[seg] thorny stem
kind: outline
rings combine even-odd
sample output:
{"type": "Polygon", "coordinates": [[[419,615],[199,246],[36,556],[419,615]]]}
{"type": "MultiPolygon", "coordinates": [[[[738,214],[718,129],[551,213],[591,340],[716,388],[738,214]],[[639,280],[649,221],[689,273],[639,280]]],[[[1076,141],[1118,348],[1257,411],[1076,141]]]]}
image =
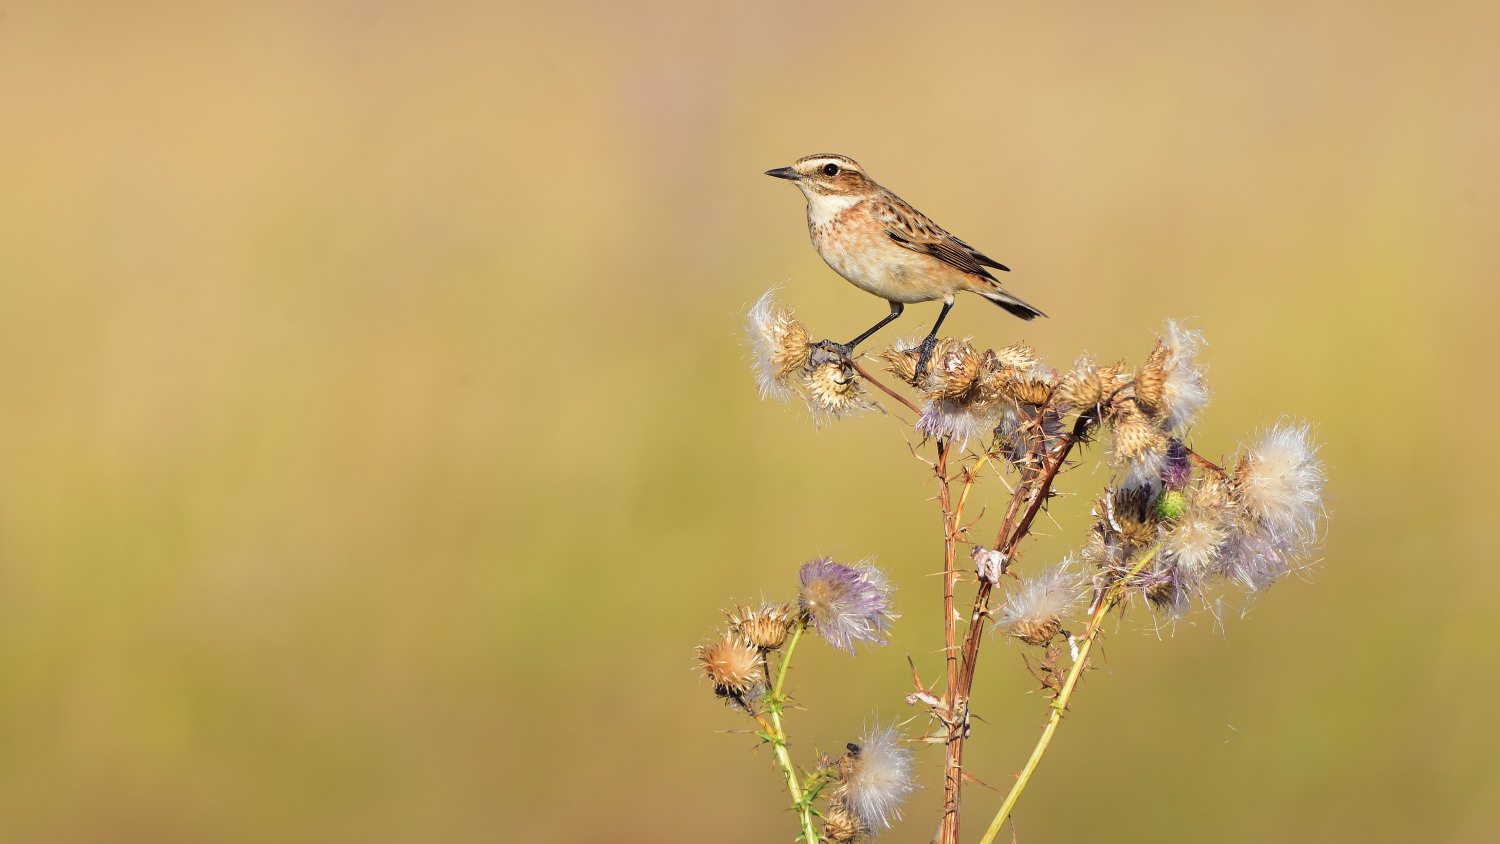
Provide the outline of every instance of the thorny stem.
{"type": "Polygon", "coordinates": [[[1222,478],[1226,477],[1228,473],[1224,468],[1208,460],[1188,447],[1186,450],[1188,456],[1202,467],[1215,472],[1222,478]]]}
{"type": "MultiPolygon", "coordinates": [[[[968,698],[973,682],[984,625],[982,620],[988,612],[988,600],[993,584],[981,580],[974,602],[961,652],[955,655],[950,639],[949,658],[960,657],[960,670],[956,683],[950,683],[947,700],[948,716],[944,780],[944,811],[939,833],[940,844],[958,844],[962,774],[962,756],[968,718],[968,698]]],[[[1026,536],[1035,517],[1049,496],[1052,482],[1063,466],[1073,447],[1085,438],[1089,427],[1097,420],[1094,413],[1080,414],[1071,431],[1048,450],[1043,426],[1047,407],[1039,407],[1033,423],[1038,427],[1030,442],[1022,480],[1014,493],[996,542],[996,550],[1009,560],[1022,538],[1026,536]]],[[[953,624],[952,606],[946,608],[945,631],[953,624]]]]}
{"type": "Polygon", "coordinates": [[[1082,642],[1063,685],[1050,705],[1051,711],[1048,722],[1031,755],[979,844],[992,844],[1001,827],[1013,809],[1046,751],[1081,677],[1104,617],[1119,601],[1129,580],[1145,568],[1157,554],[1159,546],[1153,548],[1136,563],[1125,577],[1119,579],[1109,586],[1104,597],[1097,604],[1082,642]]]}
{"type": "Polygon", "coordinates": [[[907,399],[872,376],[855,361],[851,359],[849,363],[863,378],[872,383],[888,395],[900,402],[914,413],[920,416],[921,410],[907,399]]]}
{"type": "Polygon", "coordinates": [[[756,716],[771,739],[777,763],[783,774],[807,842],[814,844],[821,838],[815,830],[812,805],[806,800],[788,750],[786,736],[781,719],[782,708],[786,699],[783,690],[789,664],[806,626],[806,622],[800,622],[794,627],[791,638],[781,657],[774,686],[767,698],[766,708],[770,716],[770,723],[756,716]]]}
{"type": "Polygon", "coordinates": [[[954,596],[957,529],[952,503],[949,479],[947,474],[948,458],[952,448],[951,440],[945,438],[938,441],[939,458],[937,470],[939,477],[939,496],[943,514],[945,535],[944,562],[944,626],[949,706],[953,702],[951,696],[957,682],[958,663],[956,649],[956,623],[954,596]]]}
{"type": "MultiPolygon", "coordinates": [[[[962,705],[958,690],[959,665],[956,647],[957,629],[954,593],[956,577],[955,569],[957,530],[956,516],[952,503],[948,471],[948,456],[952,447],[951,439],[944,438],[937,441],[939,494],[944,526],[943,625],[945,646],[946,682],[943,704],[949,716],[944,772],[944,794],[956,796],[960,787],[962,739],[955,740],[955,735],[963,735],[963,724],[958,714],[962,705]]],[[[957,816],[956,812],[943,818],[943,829],[947,829],[951,817],[956,836],[957,816]]]]}

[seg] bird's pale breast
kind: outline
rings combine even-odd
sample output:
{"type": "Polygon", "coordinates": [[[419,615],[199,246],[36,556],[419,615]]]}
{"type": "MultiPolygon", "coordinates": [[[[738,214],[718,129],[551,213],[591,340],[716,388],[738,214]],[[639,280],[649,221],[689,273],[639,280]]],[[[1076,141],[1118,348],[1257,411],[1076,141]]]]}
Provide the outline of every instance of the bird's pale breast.
{"type": "Polygon", "coordinates": [[[884,226],[871,213],[870,202],[866,200],[822,221],[809,220],[810,235],[815,248],[830,267],[855,286],[889,301],[915,303],[938,299],[955,289],[958,279],[948,277],[962,274],[933,258],[901,247],[887,237],[884,226]]]}

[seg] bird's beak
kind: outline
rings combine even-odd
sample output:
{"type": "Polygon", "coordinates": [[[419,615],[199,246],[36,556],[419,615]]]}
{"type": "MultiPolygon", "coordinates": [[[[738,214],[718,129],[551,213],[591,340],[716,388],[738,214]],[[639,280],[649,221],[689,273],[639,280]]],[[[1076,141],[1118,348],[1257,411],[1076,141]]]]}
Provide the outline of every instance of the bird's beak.
{"type": "Polygon", "coordinates": [[[797,181],[802,177],[791,167],[782,167],[766,171],[765,175],[788,180],[797,181]]]}

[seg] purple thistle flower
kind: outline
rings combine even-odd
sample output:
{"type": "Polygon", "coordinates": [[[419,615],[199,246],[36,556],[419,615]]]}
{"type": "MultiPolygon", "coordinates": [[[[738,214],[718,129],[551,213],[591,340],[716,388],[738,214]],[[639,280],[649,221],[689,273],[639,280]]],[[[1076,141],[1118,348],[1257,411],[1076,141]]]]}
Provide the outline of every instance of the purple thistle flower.
{"type": "Polygon", "coordinates": [[[1168,440],[1164,463],[1161,472],[1161,479],[1166,488],[1174,490],[1181,490],[1185,488],[1191,476],[1191,465],[1189,461],[1187,448],[1180,439],[1173,437],[1168,440]]]}
{"type": "Polygon", "coordinates": [[[847,566],[825,557],[806,562],[800,569],[801,589],[799,595],[800,607],[815,632],[833,646],[854,653],[856,640],[885,644],[885,634],[896,615],[892,613],[892,590],[881,571],[864,565],[847,566]]]}

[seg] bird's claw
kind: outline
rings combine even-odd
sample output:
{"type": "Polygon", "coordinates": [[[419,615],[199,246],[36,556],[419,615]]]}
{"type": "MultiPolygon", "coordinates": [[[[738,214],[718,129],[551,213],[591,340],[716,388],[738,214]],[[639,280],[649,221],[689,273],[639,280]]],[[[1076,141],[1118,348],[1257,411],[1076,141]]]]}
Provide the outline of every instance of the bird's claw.
{"type": "Polygon", "coordinates": [[[920,352],[915,373],[915,379],[918,383],[925,375],[937,343],[937,338],[933,336],[927,336],[918,347],[920,352]]]}
{"type": "Polygon", "coordinates": [[[840,361],[846,363],[852,361],[853,350],[853,346],[848,344],[841,344],[831,340],[825,339],[815,344],[815,348],[819,349],[840,361]]]}

